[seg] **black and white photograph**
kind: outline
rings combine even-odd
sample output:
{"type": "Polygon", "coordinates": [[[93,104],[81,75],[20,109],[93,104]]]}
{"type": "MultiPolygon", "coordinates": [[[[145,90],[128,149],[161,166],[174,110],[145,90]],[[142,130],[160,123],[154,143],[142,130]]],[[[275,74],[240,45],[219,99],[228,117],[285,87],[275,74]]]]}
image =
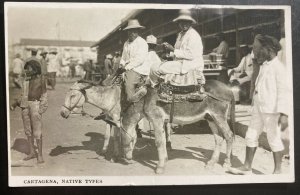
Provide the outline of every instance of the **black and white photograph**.
{"type": "Polygon", "coordinates": [[[295,181],[294,160],[294,125],[292,45],[291,32],[291,7],[287,5],[241,5],[94,3],[71,3],[5,2],[5,16],[6,93],[9,187],[36,186],[78,186],[177,185],[231,184],[250,183],[291,183],[295,181]]]}

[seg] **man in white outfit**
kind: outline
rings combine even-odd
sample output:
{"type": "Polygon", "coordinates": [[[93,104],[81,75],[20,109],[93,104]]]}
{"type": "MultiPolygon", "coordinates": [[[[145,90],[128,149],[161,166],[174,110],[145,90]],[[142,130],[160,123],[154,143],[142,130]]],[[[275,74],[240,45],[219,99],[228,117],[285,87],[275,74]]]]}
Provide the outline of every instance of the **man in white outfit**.
{"type": "Polygon", "coordinates": [[[242,45],[244,46],[241,46],[243,57],[239,65],[235,68],[229,70],[230,83],[235,81],[238,82],[238,85],[241,85],[246,82],[251,81],[252,76],[253,72],[253,64],[252,59],[251,52],[250,48],[246,45],[242,45]]]}
{"type": "Polygon", "coordinates": [[[253,99],[252,114],[250,123],[246,135],[246,156],[244,166],[237,168],[231,168],[228,170],[234,174],[252,174],[252,163],[256,149],[258,145],[258,139],[264,127],[266,130],[268,142],[273,153],[275,167],[274,168],[273,174],[277,174],[281,173],[282,152],[284,148],[281,138],[281,132],[288,126],[289,102],[290,91],[287,80],[288,74],[287,76],[286,68],[279,60],[276,53],[281,49],[279,42],[274,37],[261,35],[257,35],[254,40],[253,49],[254,56],[257,60],[258,64],[262,64],[256,81],[253,99]]]}
{"type": "MultiPolygon", "coordinates": [[[[158,85],[158,78],[164,75],[169,74],[182,75],[186,74],[192,70],[197,70],[199,73],[199,83],[202,87],[205,83],[205,78],[203,75],[204,62],[203,59],[203,49],[202,40],[200,36],[196,30],[191,26],[197,22],[192,18],[190,10],[180,10],[179,17],[175,18],[173,21],[178,23],[178,25],[182,32],[179,33],[174,47],[168,43],[164,43],[167,50],[170,51],[170,56],[174,58],[174,61],[169,61],[165,62],[158,67],[153,67],[150,74],[150,78],[153,86],[158,85]]],[[[203,91],[203,88],[199,91],[203,91]]]]}

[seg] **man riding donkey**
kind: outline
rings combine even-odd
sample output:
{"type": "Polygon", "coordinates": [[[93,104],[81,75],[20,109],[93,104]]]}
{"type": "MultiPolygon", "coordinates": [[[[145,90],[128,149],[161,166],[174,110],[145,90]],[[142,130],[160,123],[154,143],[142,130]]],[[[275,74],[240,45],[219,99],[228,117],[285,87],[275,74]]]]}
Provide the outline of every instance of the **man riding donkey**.
{"type": "Polygon", "coordinates": [[[163,63],[159,66],[152,66],[150,76],[151,84],[153,87],[157,85],[159,80],[162,76],[166,75],[165,81],[170,81],[171,84],[176,85],[200,85],[199,94],[203,94],[204,90],[203,86],[205,83],[205,78],[203,74],[204,63],[202,53],[203,55],[203,49],[202,40],[200,36],[194,28],[192,28],[192,24],[197,22],[192,18],[190,10],[179,10],[179,16],[172,21],[177,22],[177,23],[181,31],[178,35],[176,42],[174,47],[168,43],[163,43],[167,51],[170,51],[170,56],[174,58],[174,61],[168,61],[163,63]]]}
{"type": "MultiPolygon", "coordinates": [[[[124,29],[128,35],[128,40],[124,43],[122,55],[120,61],[120,66],[118,70],[110,78],[115,78],[124,72],[124,81],[126,100],[129,104],[138,102],[147,92],[146,86],[144,84],[146,80],[150,73],[151,66],[157,66],[161,63],[160,59],[154,50],[157,43],[157,39],[152,35],[148,36],[146,41],[141,37],[139,36],[140,30],[146,28],[140,25],[139,20],[133,19],[128,21],[128,25],[124,29]]],[[[104,112],[95,118],[95,120],[100,120],[106,118],[106,114],[104,112]]],[[[141,137],[140,130],[137,125],[137,128],[138,137],[141,137]]],[[[122,103],[123,111],[126,106],[124,102],[122,103]]]]}

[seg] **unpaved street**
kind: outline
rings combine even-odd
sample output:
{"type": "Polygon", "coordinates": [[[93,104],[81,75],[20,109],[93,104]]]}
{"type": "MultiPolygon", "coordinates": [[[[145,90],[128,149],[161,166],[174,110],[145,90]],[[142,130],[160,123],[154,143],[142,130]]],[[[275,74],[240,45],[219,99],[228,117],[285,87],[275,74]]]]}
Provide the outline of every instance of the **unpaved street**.
{"type": "MultiPolygon", "coordinates": [[[[73,82],[59,82],[55,90],[48,90],[49,100],[49,108],[43,116],[43,121],[44,155],[45,163],[41,165],[37,165],[35,159],[26,162],[22,161],[27,151],[27,143],[23,128],[20,110],[20,107],[10,113],[10,134],[12,175],[60,176],[79,176],[83,175],[88,176],[95,175],[99,176],[124,175],[154,175],[155,164],[157,161],[157,154],[153,138],[145,129],[143,137],[138,140],[134,154],[134,163],[129,165],[109,162],[109,155],[105,158],[99,154],[103,144],[105,128],[105,123],[102,121],[96,121],[87,116],[74,115],[64,120],[60,115],[60,108],[64,101],[65,94],[73,82]]],[[[230,174],[221,166],[225,157],[225,142],[224,142],[220,159],[220,164],[217,164],[213,170],[206,170],[205,164],[212,154],[214,146],[214,140],[205,122],[187,126],[172,135],[172,141],[173,151],[169,152],[169,159],[165,173],[165,175],[209,175],[230,174]]],[[[271,152],[260,147],[257,151],[253,166],[255,174],[268,174],[272,173],[273,167],[273,160],[271,152]]],[[[232,162],[234,166],[240,166],[244,160],[245,152],[245,146],[244,139],[237,135],[234,143],[233,152],[234,157],[232,162]]],[[[241,106],[237,106],[237,128],[240,135],[244,133],[249,119],[249,115],[247,111],[249,107],[241,106]]],[[[93,115],[96,115],[101,111],[89,105],[85,105],[85,111],[93,115]]],[[[289,162],[284,159],[283,166],[284,173],[289,172],[289,162]]],[[[11,89],[11,95],[16,94],[16,89],[11,89]]]]}

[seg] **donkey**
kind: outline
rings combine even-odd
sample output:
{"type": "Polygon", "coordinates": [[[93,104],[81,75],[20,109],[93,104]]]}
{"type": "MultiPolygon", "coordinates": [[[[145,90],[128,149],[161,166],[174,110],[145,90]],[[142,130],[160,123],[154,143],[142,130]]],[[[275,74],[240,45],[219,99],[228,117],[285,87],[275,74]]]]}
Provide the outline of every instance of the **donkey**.
{"type": "Polygon", "coordinates": [[[114,151],[114,157],[119,157],[119,142],[118,140],[119,136],[119,132],[118,128],[120,125],[120,114],[121,110],[120,103],[119,98],[120,100],[120,88],[116,86],[109,86],[105,87],[101,86],[94,86],[89,83],[80,82],[76,82],[69,90],[66,95],[64,104],[61,109],[61,116],[64,118],[68,118],[71,113],[74,112],[83,106],[84,103],[88,103],[93,105],[99,108],[105,112],[107,116],[105,120],[107,122],[105,134],[104,139],[104,144],[101,152],[103,155],[106,153],[111,135],[113,135],[114,151]]]}
{"type": "MultiPolygon", "coordinates": [[[[180,125],[190,124],[202,120],[207,120],[215,139],[215,148],[212,156],[207,164],[207,168],[212,168],[219,159],[220,152],[220,148],[225,137],[227,145],[226,158],[223,166],[227,167],[231,166],[231,160],[232,146],[234,138],[235,108],[235,101],[232,91],[224,84],[218,81],[212,80],[208,80],[205,85],[205,89],[210,95],[201,102],[192,102],[174,103],[174,111],[173,122],[180,125]]],[[[166,138],[164,127],[165,122],[170,118],[171,105],[163,103],[157,101],[158,97],[157,89],[148,88],[148,92],[139,102],[131,104],[124,112],[121,120],[115,121],[120,130],[120,135],[125,159],[131,162],[133,151],[137,138],[135,127],[138,122],[145,116],[154,126],[155,141],[158,152],[158,161],[155,172],[159,174],[164,172],[165,167],[167,160],[166,138]]],[[[105,110],[111,114],[117,116],[114,120],[120,117],[119,106],[115,109],[117,102],[120,102],[120,87],[116,86],[103,86],[91,87],[83,86],[72,93],[74,97],[70,98],[70,103],[66,100],[66,106],[62,108],[62,116],[66,116],[70,109],[83,100],[79,100],[79,98],[86,98],[89,103],[99,105],[105,110]],[[93,100],[88,99],[90,95],[94,96],[93,100]]]]}

